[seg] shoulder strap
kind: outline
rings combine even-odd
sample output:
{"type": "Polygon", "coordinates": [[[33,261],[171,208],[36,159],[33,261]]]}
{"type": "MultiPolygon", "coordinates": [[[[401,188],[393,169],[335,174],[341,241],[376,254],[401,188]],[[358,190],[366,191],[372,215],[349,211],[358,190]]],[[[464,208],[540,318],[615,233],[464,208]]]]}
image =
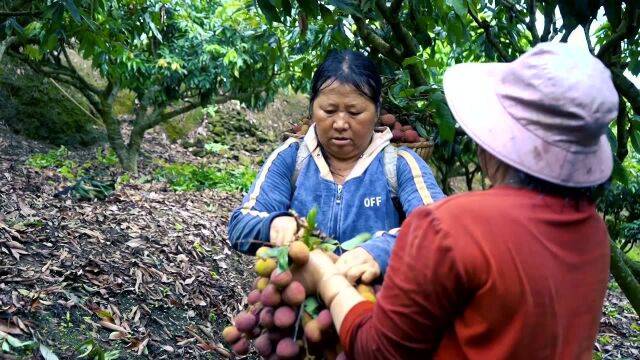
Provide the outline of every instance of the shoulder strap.
{"type": "Polygon", "coordinates": [[[299,148],[297,152],[295,165],[293,173],[291,178],[292,190],[292,195],[295,191],[295,188],[298,177],[304,165],[310,154],[310,151],[307,145],[301,140],[299,148]]]}
{"type": "Polygon", "coordinates": [[[398,194],[397,166],[398,150],[394,145],[389,144],[384,149],[383,157],[385,174],[390,191],[393,204],[400,217],[400,223],[402,223],[406,217],[401,203],[398,194]]]}
{"type": "Polygon", "coordinates": [[[388,144],[384,149],[383,157],[384,161],[384,169],[386,178],[388,183],[392,198],[398,198],[397,189],[397,164],[398,150],[394,145],[388,144]]]}

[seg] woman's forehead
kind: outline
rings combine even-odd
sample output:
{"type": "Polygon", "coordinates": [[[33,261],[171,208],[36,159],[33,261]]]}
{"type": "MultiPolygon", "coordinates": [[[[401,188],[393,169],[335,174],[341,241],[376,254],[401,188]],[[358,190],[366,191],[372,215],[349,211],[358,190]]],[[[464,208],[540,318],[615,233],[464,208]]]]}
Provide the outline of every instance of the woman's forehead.
{"type": "Polygon", "coordinates": [[[365,100],[369,102],[372,102],[368,97],[355,87],[349,84],[345,84],[336,80],[329,80],[322,86],[317,98],[319,101],[322,97],[326,100],[332,99],[333,100],[344,98],[349,98],[349,100],[365,100]]]}

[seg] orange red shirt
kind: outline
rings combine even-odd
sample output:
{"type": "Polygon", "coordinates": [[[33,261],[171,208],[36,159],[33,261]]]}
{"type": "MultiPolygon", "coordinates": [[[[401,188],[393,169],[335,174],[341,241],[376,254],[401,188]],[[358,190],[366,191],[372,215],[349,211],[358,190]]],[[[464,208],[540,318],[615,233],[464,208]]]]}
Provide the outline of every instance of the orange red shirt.
{"type": "Polygon", "coordinates": [[[606,226],[596,211],[593,203],[546,195],[529,190],[503,186],[485,191],[460,194],[414,212],[403,225],[393,251],[383,286],[376,303],[361,302],[348,313],[340,329],[341,341],[350,359],[591,359],[608,281],[610,248],[606,226]]]}

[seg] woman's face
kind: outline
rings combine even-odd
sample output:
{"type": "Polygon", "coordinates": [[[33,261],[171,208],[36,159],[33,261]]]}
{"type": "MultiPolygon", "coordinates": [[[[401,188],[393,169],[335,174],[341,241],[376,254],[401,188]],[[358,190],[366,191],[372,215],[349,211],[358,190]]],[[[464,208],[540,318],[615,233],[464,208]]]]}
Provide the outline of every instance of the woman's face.
{"type": "Polygon", "coordinates": [[[490,181],[493,186],[501,185],[506,183],[511,172],[511,167],[494,156],[479,145],[477,145],[477,153],[481,169],[485,175],[490,181]]]}
{"type": "Polygon", "coordinates": [[[371,100],[352,86],[335,81],[320,92],[313,103],[312,110],[312,117],[316,125],[318,140],[330,157],[340,160],[351,160],[360,156],[368,147],[372,138],[377,117],[376,106],[371,100]]]}

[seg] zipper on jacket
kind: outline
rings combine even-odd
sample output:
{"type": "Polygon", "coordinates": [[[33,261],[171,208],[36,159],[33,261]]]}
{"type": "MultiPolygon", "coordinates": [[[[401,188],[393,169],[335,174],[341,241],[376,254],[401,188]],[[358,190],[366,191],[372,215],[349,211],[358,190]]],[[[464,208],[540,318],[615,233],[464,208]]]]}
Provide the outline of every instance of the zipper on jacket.
{"type": "Polygon", "coordinates": [[[342,185],[337,185],[338,195],[337,193],[336,203],[339,204],[341,203],[342,197],[342,185]]]}

